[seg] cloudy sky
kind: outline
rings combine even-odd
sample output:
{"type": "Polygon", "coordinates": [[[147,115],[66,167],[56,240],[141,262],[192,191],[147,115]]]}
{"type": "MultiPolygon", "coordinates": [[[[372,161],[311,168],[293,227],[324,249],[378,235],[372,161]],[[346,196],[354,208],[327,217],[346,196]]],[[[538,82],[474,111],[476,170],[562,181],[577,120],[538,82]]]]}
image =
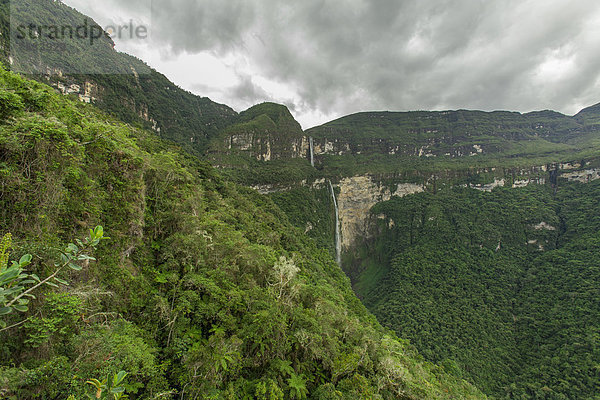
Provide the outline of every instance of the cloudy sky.
{"type": "Polygon", "coordinates": [[[84,0],[64,0],[97,20],[101,25],[112,18],[124,21],[132,18],[151,27],[151,41],[117,41],[117,48],[140,57],[182,87],[195,93],[229,105],[239,111],[266,100],[286,104],[305,129],[352,112],[375,110],[418,110],[469,109],[526,111],[552,109],[572,115],[586,106],[600,102],[600,1],[594,0],[236,0],[155,0],[150,13],[150,0],[106,0],[99,2],[84,0]]]}

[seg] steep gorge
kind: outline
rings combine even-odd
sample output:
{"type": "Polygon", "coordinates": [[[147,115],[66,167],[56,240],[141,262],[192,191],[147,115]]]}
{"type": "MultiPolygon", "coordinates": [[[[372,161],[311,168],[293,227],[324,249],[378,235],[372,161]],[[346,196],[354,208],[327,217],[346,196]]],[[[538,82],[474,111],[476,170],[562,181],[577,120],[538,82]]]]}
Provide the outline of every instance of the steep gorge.
{"type": "Polygon", "coordinates": [[[350,116],[303,132],[284,106],[266,103],[254,107],[240,114],[242,120],[221,133],[209,152],[213,164],[226,171],[232,171],[231,176],[240,183],[249,185],[266,194],[292,190],[299,187],[320,188],[329,180],[339,191],[338,201],[342,252],[350,252],[369,236],[369,210],[377,203],[388,200],[393,196],[403,196],[424,191],[436,192],[446,187],[466,186],[489,191],[495,187],[522,187],[532,184],[556,183],[557,177],[563,175],[569,179],[592,180],[597,177],[600,153],[595,145],[598,134],[590,111],[583,111],[574,118],[547,111],[525,114],[502,112],[486,113],[475,111],[422,112],[408,113],[363,113],[350,116]]]}
{"type": "MultiPolygon", "coordinates": [[[[332,256],[338,257],[357,294],[384,325],[411,339],[431,359],[473,382],[490,394],[503,398],[586,398],[595,382],[588,379],[594,360],[600,359],[592,338],[586,338],[587,330],[566,315],[577,314],[557,291],[558,299],[531,296],[531,287],[550,285],[555,291],[564,284],[547,275],[543,284],[535,278],[541,271],[530,268],[528,262],[540,265],[555,252],[565,252],[590,266],[586,275],[593,282],[600,283],[589,257],[572,249],[573,244],[560,244],[563,231],[574,228],[555,207],[565,210],[572,206],[557,205],[552,197],[573,196],[584,183],[596,189],[600,170],[599,140],[592,111],[584,111],[573,118],[547,112],[522,115],[515,113],[441,112],[445,119],[455,114],[481,117],[483,121],[471,121],[471,132],[494,126],[495,133],[462,135],[459,127],[420,130],[431,137],[425,138],[418,132],[388,127],[383,134],[379,125],[344,124],[339,131],[326,125],[304,133],[309,147],[286,161],[308,166],[301,175],[279,176],[275,182],[263,178],[271,163],[253,164],[255,188],[270,196],[308,236],[328,240],[332,256]],[[552,347],[573,355],[580,370],[562,355],[549,362],[546,350],[532,351],[538,330],[547,335],[557,331],[560,338],[572,331],[574,339],[538,339],[541,346],[552,347]],[[535,310],[551,306],[566,313],[556,318],[568,321],[561,328],[535,310]],[[328,199],[313,195],[323,190],[336,194],[328,199]],[[507,116],[518,127],[500,121],[507,116]],[[562,377],[556,365],[562,365],[566,373],[562,377]],[[540,122],[539,118],[551,118],[553,122],[540,122]],[[568,389],[559,380],[570,381],[568,389]]],[[[587,310],[594,301],[591,291],[582,295],[581,307],[587,310]]],[[[574,282],[573,275],[582,271],[565,266],[560,275],[574,282]]],[[[600,327],[594,312],[586,320],[590,327],[600,327]]],[[[233,170],[246,168],[242,158],[227,167],[233,170]]],[[[285,156],[272,166],[286,165],[285,156]]],[[[412,122],[419,125],[422,113],[412,122]]],[[[437,113],[427,113],[432,120],[437,113]]],[[[568,290],[579,290],[577,284],[568,290]]],[[[394,118],[386,114],[378,118],[394,118]]]]}

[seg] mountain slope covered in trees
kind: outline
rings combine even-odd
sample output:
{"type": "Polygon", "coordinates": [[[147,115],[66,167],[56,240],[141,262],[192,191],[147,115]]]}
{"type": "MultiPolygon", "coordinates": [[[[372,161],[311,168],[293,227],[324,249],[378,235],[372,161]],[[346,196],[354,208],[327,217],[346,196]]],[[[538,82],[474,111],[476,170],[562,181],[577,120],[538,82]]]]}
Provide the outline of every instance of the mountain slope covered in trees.
{"type": "Polygon", "coordinates": [[[311,136],[319,147],[318,166],[328,176],[352,176],[358,174],[401,174],[412,175],[487,168],[523,168],[559,162],[566,162],[599,156],[600,141],[598,131],[598,108],[591,107],[574,116],[568,116],[552,111],[524,113],[501,111],[488,112],[467,110],[444,111],[382,112],[364,112],[342,117],[338,119],[307,130],[306,135],[311,136]]]}
{"type": "Polygon", "coordinates": [[[383,325],[410,339],[425,356],[450,368],[496,397],[511,399],[595,399],[600,382],[598,371],[600,365],[598,291],[600,280],[598,259],[600,222],[600,180],[589,183],[569,183],[561,181],[557,189],[547,185],[536,185],[519,189],[496,189],[489,193],[466,188],[457,188],[433,194],[425,193],[395,199],[375,205],[371,213],[381,216],[379,232],[375,240],[366,246],[363,267],[355,285],[357,292],[383,325]]]}
{"type": "Polygon", "coordinates": [[[0,392],[4,397],[20,399],[63,399],[71,394],[81,398],[92,389],[84,382],[126,370],[125,390],[133,399],[191,398],[434,399],[485,399],[476,388],[425,360],[407,343],[381,327],[353,294],[347,279],[327,252],[320,249],[287,222],[287,217],[266,197],[226,181],[212,168],[149,132],[128,126],[92,107],[57,94],[51,88],[0,69],[0,233],[12,232],[13,246],[2,250],[1,263],[9,253],[11,261],[27,253],[35,255],[27,271],[43,278],[51,273],[60,248],[100,223],[110,239],[102,242],[93,255],[98,261],[84,262],[81,271],[60,272],[59,278],[71,284],[41,289],[27,312],[2,315],[5,325],[22,324],[0,331],[0,392]]]}
{"type": "MultiPolygon", "coordinates": [[[[91,47],[87,41],[79,40],[64,41],[70,46],[64,51],[44,51],[44,46],[33,58],[25,58],[20,64],[14,59],[10,62],[10,21],[11,1],[0,0],[0,61],[20,72],[29,72],[33,78],[49,84],[76,97],[84,96],[98,107],[123,121],[154,130],[160,137],[173,141],[195,155],[203,155],[211,139],[223,128],[229,125],[238,114],[231,108],[182,89],[170,81],[166,77],[135,57],[116,51],[112,39],[107,35],[102,35],[91,47]]],[[[86,20],[91,25],[97,25],[91,18],[59,1],[49,0],[23,0],[19,6],[27,11],[23,20],[36,26],[78,27],[86,20]]],[[[55,45],[51,40],[47,48],[52,49],[51,45],[55,45]]]]}

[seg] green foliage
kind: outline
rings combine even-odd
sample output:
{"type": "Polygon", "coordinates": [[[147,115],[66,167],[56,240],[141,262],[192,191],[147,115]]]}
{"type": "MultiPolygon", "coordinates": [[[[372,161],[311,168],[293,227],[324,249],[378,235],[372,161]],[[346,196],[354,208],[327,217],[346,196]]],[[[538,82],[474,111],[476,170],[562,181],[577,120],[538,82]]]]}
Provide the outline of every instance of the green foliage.
{"type": "MultiPolygon", "coordinates": [[[[485,398],[476,388],[423,361],[414,349],[382,328],[353,294],[348,280],[328,253],[288,223],[284,213],[269,198],[230,183],[210,167],[151,134],[122,124],[91,107],[52,94],[43,109],[0,121],[0,152],[4,165],[0,179],[0,230],[15,234],[14,252],[37,254],[31,272],[43,277],[52,272],[53,247],[63,248],[73,236],[83,234],[83,227],[103,224],[112,238],[94,252],[100,263],[92,262],[80,271],[63,269],[70,286],[46,287],[37,300],[43,303],[29,311],[30,322],[14,334],[0,333],[0,389],[8,396],[31,399],[65,398],[67,393],[81,399],[89,391],[88,378],[108,376],[116,371],[128,371],[128,379],[120,384],[130,396],[141,399],[162,397],[205,398],[311,398],[320,393],[374,393],[384,398],[485,398]]],[[[5,71],[0,71],[0,82],[22,86],[37,85],[5,71]]],[[[76,259],[84,241],[67,247],[65,265],[76,259]]]]}
{"type": "Polygon", "coordinates": [[[85,382],[94,387],[95,391],[94,395],[88,394],[87,395],[89,399],[104,399],[125,400],[129,398],[125,393],[125,387],[121,385],[128,374],[124,371],[120,371],[111,378],[110,376],[101,381],[97,379],[93,378],[85,382]]]}
{"type": "Polygon", "coordinates": [[[23,110],[25,107],[23,101],[20,96],[14,93],[4,91],[0,96],[0,118],[6,118],[13,115],[19,111],[23,110]]]}
{"type": "Polygon", "coordinates": [[[38,348],[43,345],[50,347],[60,347],[61,343],[65,343],[77,330],[77,325],[82,309],[82,303],[80,298],[69,294],[49,293],[46,296],[40,313],[33,316],[28,319],[23,326],[27,336],[24,343],[34,348],[38,348]]]}
{"type": "Polygon", "coordinates": [[[296,375],[295,373],[291,373],[290,377],[287,381],[288,385],[290,389],[290,398],[295,399],[306,399],[308,391],[306,387],[306,378],[302,375],[296,375]]]}
{"type": "Polygon", "coordinates": [[[260,382],[256,385],[256,390],[254,395],[257,400],[284,400],[284,393],[277,383],[270,379],[266,381],[260,382]]]}
{"type": "MultiPolygon", "coordinates": [[[[23,255],[18,262],[13,260],[11,267],[7,267],[8,254],[11,238],[9,234],[5,235],[0,246],[0,282],[0,318],[15,311],[22,312],[28,311],[28,305],[31,299],[35,299],[34,291],[40,287],[45,285],[58,288],[58,285],[68,285],[67,281],[59,277],[60,272],[67,267],[75,271],[81,271],[82,267],[81,263],[96,260],[83,252],[91,249],[95,249],[101,240],[105,239],[102,226],[97,226],[94,230],[90,229],[89,236],[82,241],[77,238],[76,243],[69,243],[64,251],[60,252],[60,261],[54,264],[54,270],[49,276],[42,280],[35,274],[26,274],[23,269],[31,264],[33,257],[29,254],[23,255]]],[[[0,327],[6,327],[5,319],[0,319],[0,327]]]]}
{"type": "Polygon", "coordinates": [[[332,255],[335,255],[335,251],[334,244],[332,239],[335,233],[335,222],[332,198],[328,188],[314,189],[307,187],[298,187],[293,189],[276,192],[269,195],[271,198],[286,215],[289,219],[290,223],[302,230],[308,236],[314,239],[319,247],[330,249],[332,255]]]}
{"type": "Polygon", "coordinates": [[[12,244],[12,236],[9,232],[2,237],[0,241],[0,271],[4,270],[8,265],[9,257],[12,244]]]}
{"type": "Polygon", "coordinates": [[[66,79],[71,81],[80,82],[89,81],[98,86],[98,98],[94,104],[125,122],[134,123],[147,129],[152,129],[161,137],[178,144],[192,154],[203,155],[208,148],[210,140],[217,135],[220,130],[230,125],[236,116],[236,112],[226,105],[218,104],[205,97],[200,97],[177,86],[160,73],[152,69],[138,59],[121,53],[116,53],[123,63],[129,64],[137,70],[147,70],[151,72],[140,74],[138,78],[131,74],[115,75],[73,76],[66,79]]]}
{"type": "Polygon", "coordinates": [[[270,189],[280,189],[283,191],[298,186],[303,180],[312,180],[318,176],[317,172],[306,160],[301,158],[289,159],[277,159],[269,161],[260,161],[253,157],[249,157],[244,155],[228,155],[226,154],[210,161],[214,164],[224,166],[223,175],[234,182],[248,186],[260,186],[266,184],[274,186],[270,189]]]}
{"type": "Polygon", "coordinates": [[[600,210],[600,183],[581,184],[561,182],[556,192],[549,186],[532,186],[520,189],[496,189],[489,194],[461,187],[435,194],[423,193],[378,204],[371,212],[385,215],[379,227],[381,234],[363,253],[366,257],[362,268],[356,268],[358,293],[382,323],[413,342],[426,358],[441,363],[446,371],[467,378],[488,393],[498,398],[591,398],[600,383],[596,368],[600,361],[595,332],[600,328],[600,314],[597,308],[597,288],[600,282],[597,265],[597,249],[600,220],[595,217],[600,210]]]}
{"type": "MultiPolygon", "coordinates": [[[[27,254],[21,257],[19,261],[13,261],[10,267],[0,265],[0,317],[16,311],[23,312],[27,311],[27,305],[30,299],[35,297],[25,292],[26,285],[35,284],[39,279],[35,279],[35,275],[31,276],[23,272],[24,268],[31,263],[32,256],[27,254]]],[[[0,320],[0,327],[5,328],[6,324],[4,320],[0,320]]]]}
{"type": "Polygon", "coordinates": [[[283,105],[270,102],[266,102],[254,106],[240,113],[235,122],[241,124],[251,121],[253,121],[262,116],[266,117],[273,122],[280,132],[288,134],[302,134],[302,130],[299,123],[294,118],[287,107],[283,105]]]}

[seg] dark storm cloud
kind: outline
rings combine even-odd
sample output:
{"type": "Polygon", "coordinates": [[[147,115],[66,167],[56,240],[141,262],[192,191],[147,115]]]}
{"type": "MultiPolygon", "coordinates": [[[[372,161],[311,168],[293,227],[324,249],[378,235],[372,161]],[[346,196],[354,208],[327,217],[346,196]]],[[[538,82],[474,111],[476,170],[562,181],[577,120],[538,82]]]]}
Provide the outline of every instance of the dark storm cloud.
{"type": "MultiPolygon", "coordinates": [[[[599,82],[600,70],[600,4],[595,0],[528,0],[485,1],[481,0],[372,0],[313,0],[293,1],[271,0],[174,0],[154,5],[153,34],[159,45],[166,46],[175,54],[182,52],[193,53],[208,51],[221,56],[241,57],[262,76],[290,86],[300,95],[296,108],[340,115],[361,110],[380,109],[400,110],[415,109],[465,108],[526,110],[550,108],[571,113],[579,106],[600,102],[599,82]]],[[[247,75],[230,94],[259,101],[269,95],[247,75]]]]}
{"type": "MultiPolygon", "coordinates": [[[[266,101],[276,101],[266,91],[254,82],[252,76],[245,74],[238,74],[239,84],[227,89],[226,97],[233,99],[240,104],[255,104],[266,101]]],[[[277,101],[281,102],[281,98],[277,101]]]]}
{"type": "Polygon", "coordinates": [[[172,1],[153,1],[153,9],[152,22],[153,38],[156,43],[169,46],[174,53],[185,52],[194,53],[208,50],[223,53],[244,47],[244,37],[249,29],[255,22],[255,7],[250,1],[238,0],[174,0],[172,1]]]}

